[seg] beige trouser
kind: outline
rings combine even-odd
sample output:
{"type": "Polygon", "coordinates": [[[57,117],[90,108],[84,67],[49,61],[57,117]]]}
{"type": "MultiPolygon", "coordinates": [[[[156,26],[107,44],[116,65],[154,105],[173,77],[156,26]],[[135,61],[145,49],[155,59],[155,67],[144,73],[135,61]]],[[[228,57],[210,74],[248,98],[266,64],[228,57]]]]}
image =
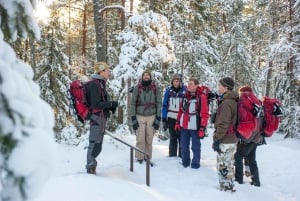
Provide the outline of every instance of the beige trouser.
{"type": "MultiPolygon", "coordinates": [[[[150,160],[152,157],[152,147],[153,137],[155,133],[155,130],[152,125],[155,119],[155,115],[147,116],[137,115],[137,120],[139,124],[139,126],[137,130],[136,131],[136,147],[149,154],[150,156],[150,160]]],[[[144,154],[141,153],[137,151],[135,153],[136,160],[142,160],[145,158],[144,154]]]]}

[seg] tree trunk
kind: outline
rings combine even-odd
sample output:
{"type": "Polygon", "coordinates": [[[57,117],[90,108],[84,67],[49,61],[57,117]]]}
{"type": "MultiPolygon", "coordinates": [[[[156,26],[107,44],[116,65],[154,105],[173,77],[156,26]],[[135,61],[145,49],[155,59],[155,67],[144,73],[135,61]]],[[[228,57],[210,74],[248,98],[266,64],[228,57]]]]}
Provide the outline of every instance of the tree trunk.
{"type": "Polygon", "coordinates": [[[106,38],[104,28],[104,24],[103,15],[101,15],[100,16],[99,11],[105,7],[104,2],[101,0],[93,0],[94,6],[94,18],[96,37],[96,49],[97,61],[106,61],[106,38]]]}
{"type": "Polygon", "coordinates": [[[69,19],[68,26],[68,56],[69,60],[68,64],[70,65],[72,64],[71,53],[71,5],[70,0],[68,2],[68,21],[69,19]]]}
{"type": "Polygon", "coordinates": [[[127,96],[127,121],[128,125],[130,125],[129,123],[131,120],[131,98],[132,100],[131,95],[132,95],[129,91],[129,90],[131,87],[131,78],[128,78],[127,83],[127,93],[128,91],[127,96]]]}
{"type": "Polygon", "coordinates": [[[154,11],[154,0],[149,0],[149,10],[150,10],[154,11]]]}
{"type": "Polygon", "coordinates": [[[272,70],[273,62],[271,61],[269,61],[269,65],[268,67],[266,81],[265,96],[270,96],[270,79],[272,76],[272,70]]]}
{"type": "MultiPolygon", "coordinates": [[[[289,64],[289,70],[288,68],[290,87],[290,106],[294,106],[296,103],[296,92],[294,78],[294,74],[293,70],[294,66],[294,56],[292,52],[290,53],[289,64]]],[[[293,17],[293,5],[292,0],[290,0],[289,3],[289,23],[291,26],[289,37],[289,40],[291,44],[293,41],[293,31],[292,33],[293,27],[293,21],[292,23],[293,17]]]]}
{"type": "Polygon", "coordinates": [[[87,30],[87,3],[85,3],[83,13],[83,23],[82,38],[82,53],[83,57],[86,57],[86,46],[87,30]]]}
{"type": "Polygon", "coordinates": [[[133,0],[130,0],[130,12],[132,15],[133,11],[133,0]]]}
{"type": "MultiPolygon", "coordinates": [[[[124,123],[124,110],[125,106],[119,106],[118,109],[118,117],[117,121],[119,125],[124,123]]],[[[122,84],[122,88],[126,87],[125,86],[125,82],[123,77],[122,79],[122,83],[120,84],[122,84]]]]}
{"type": "Polygon", "coordinates": [[[29,39],[30,48],[31,54],[31,64],[34,74],[34,80],[37,80],[35,79],[36,77],[36,57],[35,48],[34,41],[31,39],[29,39]]]}
{"type": "Polygon", "coordinates": [[[225,32],[228,32],[227,20],[226,15],[225,13],[222,13],[223,27],[225,32]]]}

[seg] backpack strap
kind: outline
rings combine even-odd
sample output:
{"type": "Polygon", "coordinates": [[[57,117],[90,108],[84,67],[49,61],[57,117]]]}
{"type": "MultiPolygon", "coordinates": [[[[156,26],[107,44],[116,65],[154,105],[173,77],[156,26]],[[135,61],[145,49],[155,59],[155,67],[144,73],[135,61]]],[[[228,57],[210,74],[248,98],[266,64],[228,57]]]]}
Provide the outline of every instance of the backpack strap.
{"type": "Polygon", "coordinates": [[[197,90],[197,95],[196,93],[197,101],[197,110],[200,117],[200,127],[206,127],[208,122],[209,116],[208,98],[209,88],[205,86],[199,86],[197,90]]]}
{"type": "MultiPolygon", "coordinates": [[[[139,100],[140,100],[140,93],[141,93],[143,89],[142,82],[141,84],[142,80],[140,78],[138,85],[138,93],[136,101],[137,101],[136,104],[138,106],[144,106],[144,110],[145,110],[151,107],[156,105],[156,103],[149,103],[141,104],[139,100]]],[[[156,97],[156,85],[152,80],[150,87],[150,88],[153,92],[156,97]]]]}

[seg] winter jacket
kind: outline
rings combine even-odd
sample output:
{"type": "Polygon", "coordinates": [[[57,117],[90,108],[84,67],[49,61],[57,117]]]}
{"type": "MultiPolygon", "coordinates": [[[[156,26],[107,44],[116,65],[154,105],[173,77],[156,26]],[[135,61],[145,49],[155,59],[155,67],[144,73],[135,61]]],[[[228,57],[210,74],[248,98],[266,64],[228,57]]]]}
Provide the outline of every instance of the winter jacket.
{"type": "Polygon", "coordinates": [[[104,78],[97,74],[95,74],[90,78],[98,80],[95,82],[91,82],[87,85],[86,90],[86,97],[91,109],[106,109],[106,104],[108,100],[109,102],[109,97],[107,92],[106,89],[106,83],[104,79],[104,78]]]}
{"type": "Polygon", "coordinates": [[[162,103],[161,94],[159,86],[154,83],[152,83],[148,86],[142,86],[140,83],[134,87],[132,94],[131,110],[131,114],[132,116],[141,115],[146,116],[155,115],[160,117],[161,115],[161,109],[162,103]]]}
{"type": "Polygon", "coordinates": [[[179,110],[177,118],[178,121],[180,121],[180,127],[190,130],[198,130],[199,128],[200,121],[199,116],[200,116],[200,112],[198,109],[198,101],[195,93],[191,93],[188,91],[187,91],[182,99],[179,110]]]}
{"type": "Polygon", "coordinates": [[[182,98],[186,92],[186,87],[184,86],[178,89],[180,90],[176,92],[175,88],[173,86],[169,86],[166,90],[164,96],[162,110],[162,119],[164,119],[171,118],[176,120],[177,118],[178,113],[181,100],[182,100],[182,98]]]}
{"type": "Polygon", "coordinates": [[[102,111],[105,117],[105,118],[109,118],[110,114],[109,110],[110,110],[112,105],[111,104],[109,100],[110,98],[106,90],[106,82],[103,77],[102,77],[98,74],[94,74],[91,78],[97,81],[90,82],[87,86],[86,89],[86,94],[87,102],[89,103],[90,107],[89,107],[92,111],[92,113],[95,113],[100,114],[102,111]]]}
{"type": "Polygon", "coordinates": [[[228,91],[223,94],[223,98],[220,101],[217,110],[214,127],[215,128],[214,137],[216,139],[220,140],[220,143],[228,144],[235,143],[238,141],[237,136],[236,138],[235,127],[234,129],[237,119],[237,108],[238,94],[234,91],[228,91]]]}

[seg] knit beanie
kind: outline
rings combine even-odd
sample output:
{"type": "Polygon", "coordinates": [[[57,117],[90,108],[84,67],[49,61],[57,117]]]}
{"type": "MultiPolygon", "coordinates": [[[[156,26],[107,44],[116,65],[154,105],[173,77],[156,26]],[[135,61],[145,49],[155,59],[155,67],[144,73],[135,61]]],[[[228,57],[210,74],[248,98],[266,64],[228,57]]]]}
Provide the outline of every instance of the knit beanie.
{"type": "Polygon", "coordinates": [[[228,77],[223,77],[225,78],[220,79],[220,81],[219,81],[222,86],[227,88],[229,90],[233,90],[234,86],[234,80],[232,78],[228,77]]]}
{"type": "Polygon", "coordinates": [[[95,73],[100,73],[98,72],[105,71],[107,69],[109,69],[109,66],[104,62],[98,62],[94,65],[94,69],[95,73]]]}
{"type": "Polygon", "coordinates": [[[172,78],[171,82],[172,84],[174,80],[177,80],[182,81],[182,76],[181,75],[176,73],[177,74],[174,74],[172,78]]]}

